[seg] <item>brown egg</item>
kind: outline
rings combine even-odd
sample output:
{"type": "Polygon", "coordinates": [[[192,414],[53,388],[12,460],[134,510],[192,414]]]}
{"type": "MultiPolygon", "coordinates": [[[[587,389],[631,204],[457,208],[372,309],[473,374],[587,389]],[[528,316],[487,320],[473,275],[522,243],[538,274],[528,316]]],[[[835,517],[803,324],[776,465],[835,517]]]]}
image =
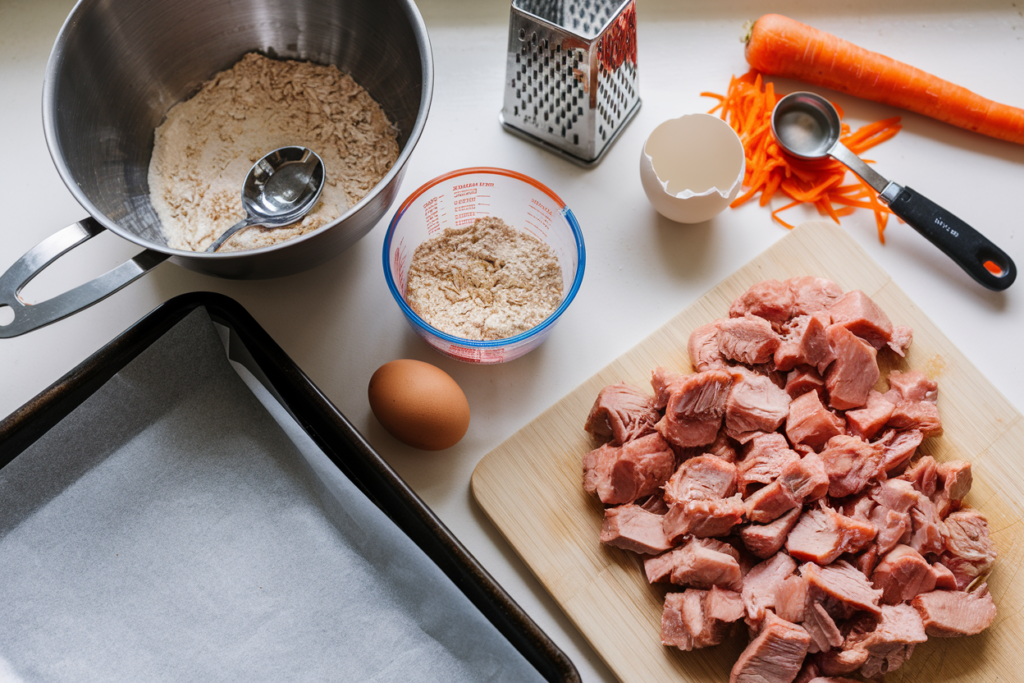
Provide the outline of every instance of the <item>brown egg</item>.
{"type": "Polygon", "coordinates": [[[368,396],[371,410],[384,428],[396,438],[406,444],[424,450],[441,450],[455,445],[467,432],[470,420],[470,409],[465,395],[457,383],[443,370],[424,362],[407,359],[400,359],[383,364],[372,376],[368,388],[368,396]]]}

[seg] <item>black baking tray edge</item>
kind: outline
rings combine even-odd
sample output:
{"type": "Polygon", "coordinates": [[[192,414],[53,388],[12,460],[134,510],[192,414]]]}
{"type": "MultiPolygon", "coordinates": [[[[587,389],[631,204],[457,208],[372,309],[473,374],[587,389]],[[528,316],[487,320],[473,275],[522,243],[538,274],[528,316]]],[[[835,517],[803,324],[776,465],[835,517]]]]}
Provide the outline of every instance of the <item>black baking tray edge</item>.
{"type": "Polygon", "coordinates": [[[246,351],[264,376],[260,377],[312,439],[344,474],[419,546],[548,682],[579,683],[580,677],[571,661],[512,599],[446,527],[240,304],[226,296],[209,292],[196,292],[180,295],[161,305],[0,423],[0,468],[5,466],[58,423],[125,366],[191,312],[203,306],[214,321],[228,328],[232,336],[231,356],[246,351]]]}

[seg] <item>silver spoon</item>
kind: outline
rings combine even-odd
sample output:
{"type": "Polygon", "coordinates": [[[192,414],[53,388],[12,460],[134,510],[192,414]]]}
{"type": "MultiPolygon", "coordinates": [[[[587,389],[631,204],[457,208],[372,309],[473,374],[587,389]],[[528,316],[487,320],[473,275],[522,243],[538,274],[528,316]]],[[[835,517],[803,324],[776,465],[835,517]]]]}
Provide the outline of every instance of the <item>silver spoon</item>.
{"type": "Polygon", "coordinates": [[[1006,253],[968,224],[910,188],[901,186],[881,176],[839,141],[841,122],[837,111],[826,99],[812,92],[795,92],[784,97],[776,104],[771,121],[773,135],[782,148],[790,154],[801,159],[815,160],[830,156],[846,166],[870,185],[889,206],[891,210],[956,262],[966,272],[986,288],[999,291],[1007,289],[1016,279],[1015,263],[1006,253]]]}
{"type": "Polygon", "coordinates": [[[305,147],[290,146],[280,148],[264,156],[252,166],[244,182],[242,192],[242,205],[247,214],[246,218],[229,228],[207,248],[206,252],[216,252],[228,239],[241,230],[254,226],[259,226],[273,229],[287,226],[299,220],[315,206],[321,194],[325,181],[325,169],[321,157],[305,147]]]}

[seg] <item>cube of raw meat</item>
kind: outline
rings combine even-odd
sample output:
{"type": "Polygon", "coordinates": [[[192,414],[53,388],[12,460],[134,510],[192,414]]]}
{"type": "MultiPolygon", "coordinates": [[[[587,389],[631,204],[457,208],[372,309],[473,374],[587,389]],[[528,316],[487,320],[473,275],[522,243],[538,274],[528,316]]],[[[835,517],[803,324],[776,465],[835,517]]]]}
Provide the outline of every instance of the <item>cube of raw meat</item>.
{"type": "Polygon", "coordinates": [[[820,400],[825,391],[825,385],[824,380],[816,368],[808,366],[798,366],[789,372],[786,378],[785,391],[794,399],[804,394],[812,391],[818,394],[820,400]]]}
{"type": "Polygon", "coordinates": [[[877,504],[891,510],[901,513],[907,513],[917,504],[920,499],[919,493],[910,482],[898,479],[878,482],[867,491],[867,495],[877,504]]]}
{"type": "Polygon", "coordinates": [[[853,633],[846,640],[844,647],[861,650],[867,653],[868,657],[860,669],[862,675],[869,678],[874,678],[896,670],[909,659],[916,645],[927,640],[924,624],[921,617],[913,607],[903,604],[898,605],[883,605],[881,609],[881,617],[874,629],[865,633],[853,633]]]}
{"type": "Polygon", "coordinates": [[[754,437],[757,432],[773,432],[782,425],[789,413],[790,397],[785,391],[774,384],[768,377],[744,370],[733,368],[735,380],[729,392],[725,405],[725,427],[728,435],[744,444],[754,437]]]}
{"type": "Polygon", "coordinates": [[[800,459],[787,464],[780,474],[778,481],[796,500],[803,504],[815,501],[825,496],[830,488],[830,481],[822,459],[817,453],[812,452],[805,455],[800,459]]]}
{"type": "Polygon", "coordinates": [[[810,561],[800,566],[801,576],[807,581],[812,599],[820,601],[835,618],[847,617],[857,611],[865,611],[876,617],[881,615],[879,604],[882,592],[872,587],[865,575],[847,562],[841,561],[822,567],[810,561]]]}
{"type": "Polygon", "coordinates": [[[875,348],[858,337],[841,325],[833,324],[826,331],[835,360],[829,367],[825,376],[826,389],[829,395],[829,405],[833,408],[843,410],[858,408],[865,405],[870,391],[874,386],[880,375],[877,364],[875,348]]]}
{"type": "Polygon", "coordinates": [[[970,490],[973,480],[970,462],[956,460],[937,464],[937,480],[942,483],[943,490],[951,500],[959,502],[965,497],[970,490]]]}
{"type": "Polygon", "coordinates": [[[793,444],[805,444],[819,450],[831,437],[845,434],[845,425],[843,419],[830,411],[823,405],[817,392],[810,391],[803,394],[794,399],[790,404],[785,427],[786,435],[793,444]]]}
{"type": "Polygon", "coordinates": [[[872,583],[875,588],[882,590],[881,604],[894,605],[909,601],[918,594],[932,591],[935,587],[936,576],[931,567],[921,554],[907,545],[897,545],[882,558],[872,574],[872,583]]]}
{"type": "Polygon", "coordinates": [[[939,516],[937,509],[933,502],[922,494],[915,492],[918,500],[910,511],[911,519],[911,534],[907,544],[922,554],[937,554],[942,552],[947,534],[947,526],[939,516]]]}
{"type": "Polygon", "coordinates": [[[792,293],[793,299],[790,315],[795,316],[812,314],[821,311],[826,311],[840,299],[843,295],[842,289],[834,282],[825,278],[810,276],[800,276],[788,279],[784,282],[792,293]]]}
{"type": "Polygon", "coordinates": [[[772,432],[760,434],[752,439],[747,445],[743,459],[737,463],[737,485],[740,492],[744,497],[748,495],[749,487],[754,484],[768,484],[778,478],[784,468],[791,463],[800,460],[800,456],[790,449],[785,437],[781,433],[772,432]]]}
{"type": "Polygon", "coordinates": [[[721,644],[728,634],[729,625],[742,617],[743,609],[739,594],[712,586],[710,590],[687,589],[684,593],[670,593],[666,595],[662,618],[661,638],[662,644],[675,646],[683,650],[689,650],[721,644]]]}
{"type": "Polygon", "coordinates": [[[852,290],[830,306],[829,311],[832,317],[833,324],[841,325],[852,333],[871,344],[875,349],[879,349],[887,344],[891,340],[893,332],[893,326],[887,315],[863,292],[859,290],[852,290]]]}
{"type": "Polygon", "coordinates": [[[654,426],[660,416],[658,411],[654,406],[653,398],[632,385],[621,383],[604,387],[599,393],[587,419],[585,430],[603,440],[611,439],[615,443],[620,445],[655,431],[654,426]]]}
{"type": "Polygon", "coordinates": [[[887,344],[895,353],[901,357],[905,357],[906,351],[912,343],[913,335],[913,330],[908,326],[894,326],[892,336],[887,344]]]}
{"type": "Polygon", "coordinates": [[[672,548],[665,537],[662,521],[662,515],[650,512],[636,505],[625,505],[621,506],[606,508],[600,538],[602,543],[641,554],[657,554],[672,548]]]}
{"type": "Polygon", "coordinates": [[[917,448],[923,440],[924,436],[920,431],[916,430],[903,431],[887,430],[883,435],[873,443],[883,448],[883,468],[887,473],[897,470],[911,459],[915,453],[917,448]]]}
{"type": "Polygon", "coordinates": [[[977,577],[989,573],[997,555],[997,550],[991,539],[988,524],[985,516],[973,509],[962,509],[948,515],[944,521],[945,531],[945,551],[942,555],[941,561],[956,577],[958,589],[963,590],[977,577]]]}
{"type": "Polygon", "coordinates": [[[687,375],[659,366],[652,371],[651,382],[652,387],[655,393],[654,400],[654,405],[657,410],[665,410],[670,396],[676,386],[686,380],[687,375]]]}
{"type": "Polygon", "coordinates": [[[743,317],[748,314],[753,314],[774,323],[783,323],[791,317],[794,303],[794,296],[787,283],[771,279],[759,282],[753,285],[732,303],[729,312],[731,318],[743,317]]]}
{"type": "Polygon", "coordinates": [[[764,619],[766,610],[775,607],[778,588],[786,578],[792,576],[796,570],[796,562],[790,557],[784,553],[776,553],[775,555],[751,568],[744,578],[741,594],[747,617],[749,623],[757,623],[764,619]]]}
{"type": "Polygon", "coordinates": [[[869,544],[877,534],[873,525],[838,513],[830,508],[818,508],[805,511],[788,537],[786,547],[789,553],[796,559],[814,562],[821,565],[828,565],[845,553],[855,553],[869,544]]]}
{"type": "Polygon", "coordinates": [[[675,543],[683,536],[688,534],[701,538],[725,536],[737,525],[743,521],[744,507],[742,499],[737,495],[733,497],[709,500],[691,500],[671,506],[668,512],[663,518],[663,525],[666,535],[671,543],[675,543]]]}
{"type": "Polygon", "coordinates": [[[890,372],[887,379],[890,386],[890,392],[895,392],[895,394],[890,393],[890,398],[895,404],[904,401],[928,401],[933,403],[937,402],[937,383],[929,379],[921,372],[914,370],[906,372],[895,370],[890,372]]]}
{"type": "Polygon", "coordinates": [[[914,429],[922,432],[923,436],[942,435],[942,426],[937,406],[937,384],[918,371],[901,372],[893,370],[888,377],[890,389],[884,396],[895,405],[894,410],[887,422],[888,426],[905,431],[914,429]]]}
{"type": "Polygon", "coordinates": [[[780,339],[768,321],[763,318],[748,314],[744,316],[718,321],[718,340],[720,353],[724,358],[749,365],[763,364],[771,360],[780,344],[780,339]]]}
{"type": "Polygon", "coordinates": [[[738,453],[733,442],[722,429],[716,438],[714,442],[704,448],[706,454],[713,455],[727,462],[734,464],[738,459],[738,453]]]}
{"type": "Polygon", "coordinates": [[[788,371],[799,365],[813,366],[822,372],[833,359],[831,348],[825,330],[832,323],[828,312],[821,311],[810,315],[804,315],[793,318],[782,326],[782,339],[773,355],[777,370],[788,371]]]}
{"type": "Polygon", "coordinates": [[[804,629],[797,625],[782,619],[768,611],[761,630],[741,654],[731,671],[729,683],[788,683],[794,680],[800,670],[810,644],[810,637],[804,629]]]}
{"type": "Polygon", "coordinates": [[[730,373],[718,369],[687,376],[672,384],[665,408],[665,416],[655,426],[667,441],[681,447],[699,446],[712,443],[718,435],[733,379],[730,373]]]}
{"type": "Polygon", "coordinates": [[[870,481],[879,476],[882,471],[883,457],[883,449],[876,444],[868,443],[857,437],[840,435],[830,439],[820,454],[830,481],[829,495],[835,498],[845,497],[861,491],[870,481]]]}
{"type": "Polygon", "coordinates": [[[797,506],[769,524],[748,524],[741,529],[740,536],[746,548],[753,554],[761,559],[770,557],[779,551],[783,546],[788,535],[797,522],[802,510],[797,506]]]}
{"type": "Polygon", "coordinates": [[[895,405],[884,397],[881,393],[872,389],[869,393],[866,405],[861,409],[847,411],[845,415],[848,430],[850,434],[869,441],[887,422],[895,409],[895,405]]]}
{"type": "Polygon", "coordinates": [[[902,474],[897,479],[908,481],[917,490],[929,497],[933,496],[937,489],[937,464],[933,457],[928,455],[922,457],[902,474]]]}
{"type": "Polygon", "coordinates": [[[735,494],[737,486],[737,470],[736,466],[713,455],[704,455],[684,461],[664,486],[664,500],[671,505],[691,500],[706,500],[724,498],[735,494]]]}
{"type": "Polygon", "coordinates": [[[935,562],[931,566],[933,574],[935,578],[935,590],[958,590],[955,576],[946,566],[939,562],[935,562]]]}
{"type": "Polygon", "coordinates": [[[777,615],[786,620],[795,623],[800,623],[804,620],[808,605],[808,595],[809,587],[805,579],[801,576],[795,574],[786,578],[777,586],[774,607],[777,615]]]}
{"type": "Polygon", "coordinates": [[[583,485],[587,492],[598,496],[603,504],[616,505],[632,502],[638,498],[654,493],[670,478],[675,466],[675,456],[663,438],[655,433],[627,443],[621,446],[606,444],[586,455],[583,461],[584,474],[583,485]]]}
{"type": "Polygon", "coordinates": [[[806,606],[803,620],[801,624],[811,637],[812,642],[809,648],[809,652],[816,652],[827,651],[843,644],[844,639],[836,623],[820,603],[812,602],[806,606]]]}
{"type": "Polygon", "coordinates": [[[938,590],[916,596],[910,604],[918,613],[923,621],[925,632],[931,637],[955,637],[977,634],[989,627],[996,617],[996,607],[987,588],[987,584],[983,584],[973,592],[938,590]]]}
{"type": "Polygon", "coordinates": [[[876,528],[877,532],[875,539],[876,553],[880,555],[884,555],[889,552],[904,540],[909,541],[912,527],[911,514],[903,513],[879,505],[873,510],[869,521],[876,528]]]}
{"type": "Polygon", "coordinates": [[[688,341],[688,352],[692,366],[696,372],[701,372],[714,369],[725,369],[726,364],[719,347],[719,328],[722,321],[718,320],[699,327],[692,332],[688,341]]]}
{"type": "Polygon", "coordinates": [[[738,560],[738,552],[728,544],[712,539],[691,538],[683,546],[644,560],[645,573],[650,583],[666,581],[679,585],[687,585],[697,588],[708,588],[713,585],[739,589],[743,579],[738,560]]]}
{"type": "Polygon", "coordinates": [[[800,502],[793,495],[780,481],[776,481],[758,490],[743,501],[745,517],[752,522],[765,523],[771,522],[790,510],[800,507],[800,502]]]}

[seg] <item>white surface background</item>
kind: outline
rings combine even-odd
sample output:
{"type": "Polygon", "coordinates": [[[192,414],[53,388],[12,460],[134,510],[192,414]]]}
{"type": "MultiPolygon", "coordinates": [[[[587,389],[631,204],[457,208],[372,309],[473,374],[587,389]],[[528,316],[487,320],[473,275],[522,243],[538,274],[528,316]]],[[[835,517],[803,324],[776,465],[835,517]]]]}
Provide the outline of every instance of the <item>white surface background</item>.
{"type": "MultiPolygon", "coordinates": [[[[13,411],[163,301],[194,289],[219,291],[240,301],[438,514],[495,577],[572,658],[585,681],[612,681],[613,677],[473,502],[467,482],[481,457],[540,412],[786,233],[754,202],[696,226],[679,226],[659,217],[646,201],[638,178],[638,159],[645,136],[664,119],[711,108],[701,91],[724,92],[730,76],[747,71],[740,37],[744,21],[775,10],[943,77],[998,101],[1024,108],[1024,0],[987,2],[866,0],[834,2],[788,0],[770,4],[738,0],[638,0],[639,79],[643,108],[598,168],[584,171],[503,132],[496,119],[502,102],[508,15],[508,0],[423,0],[420,4],[433,44],[436,80],[431,113],[424,134],[410,162],[400,197],[441,173],[468,166],[493,164],[529,174],[549,186],[571,206],[584,230],[588,256],[583,288],[549,340],[531,355],[498,368],[463,365],[437,355],[411,332],[385,286],[380,257],[384,233],[395,206],[369,235],[329,264],[296,276],[269,281],[233,282],[202,276],[168,264],[95,307],[52,326],[0,344],[0,416],[13,411]],[[469,433],[457,447],[433,455],[406,448],[383,431],[369,411],[365,388],[374,369],[399,357],[417,358],[445,368],[464,388],[473,412],[469,433]]],[[[41,126],[41,88],[48,51],[73,3],[67,0],[0,0],[0,199],[0,270],[51,233],[85,216],[61,182],[49,158],[41,126]]],[[[885,247],[876,240],[873,216],[867,212],[842,219],[844,226],[1013,404],[1024,411],[1024,363],[1019,348],[1024,325],[1024,283],[1001,295],[984,291],[910,228],[891,222],[885,247]]],[[[990,139],[905,112],[903,132],[869,154],[883,175],[919,190],[981,230],[1024,266],[1024,235],[1018,217],[1024,185],[1024,147],[990,139]]],[[[60,261],[26,291],[27,300],[41,300],[105,271],[138,252],[138,247],[105,234],[60,261]]],[[[843,108],[853,127],[900,113],[890,108],[828,92],[843,108]]],[[[780,92],[802,89],[796,83],[779,79],[780,92]]]]}

